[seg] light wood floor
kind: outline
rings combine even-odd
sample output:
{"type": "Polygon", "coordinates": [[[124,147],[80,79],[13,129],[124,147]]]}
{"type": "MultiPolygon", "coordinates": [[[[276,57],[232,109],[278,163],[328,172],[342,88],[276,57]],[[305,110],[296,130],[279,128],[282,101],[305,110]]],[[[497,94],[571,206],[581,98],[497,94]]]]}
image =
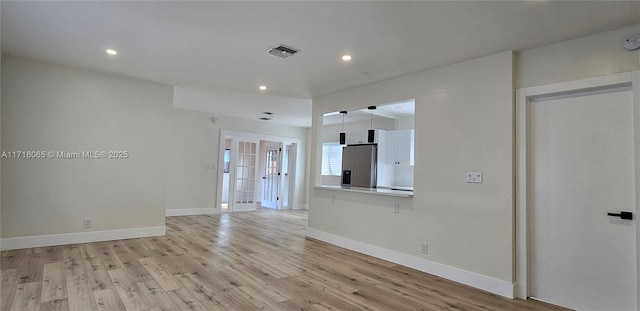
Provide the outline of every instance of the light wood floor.
{"type": "Polygon", "coordinates": [[[307,213],[303,211],[264,211],[205,216],[167,217],[167,236],[9,251],[1,252],[1,310],[287,310],[437,310],[446,309],[469,310],[561,310],[539,302],[507,299],[394,264],[350,251],[305,237],[307,213]]]}

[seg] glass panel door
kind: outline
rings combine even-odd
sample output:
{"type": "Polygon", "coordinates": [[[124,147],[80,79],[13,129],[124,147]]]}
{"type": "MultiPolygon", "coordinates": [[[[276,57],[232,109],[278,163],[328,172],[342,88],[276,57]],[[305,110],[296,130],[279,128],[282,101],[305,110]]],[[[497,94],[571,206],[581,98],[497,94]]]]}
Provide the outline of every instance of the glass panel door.
{"type": "Polygon", "coordinates": [[[278,197],[280,173],[280,144],[268,144],[265,149],[265,170],[263,178],[263,193],[261,205],[268,208],[278,208],[278,203],[279,197],[278,197]]]}
{"type": "Polygon", "coordinates": [[[257,143],[240,138],[237,145],[234,185],[233,211],[239,211],[256,210],[255,195],[257,156],[257,143]]]}

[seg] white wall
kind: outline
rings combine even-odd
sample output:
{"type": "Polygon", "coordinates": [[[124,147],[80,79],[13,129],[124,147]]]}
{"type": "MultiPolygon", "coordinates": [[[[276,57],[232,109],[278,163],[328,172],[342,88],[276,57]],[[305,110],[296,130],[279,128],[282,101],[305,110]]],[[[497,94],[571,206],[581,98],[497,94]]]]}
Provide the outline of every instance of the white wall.
{"type": "Polygon", "coordinates": [[[2,239],[6,238],[115,230],[164,227],[167,153],[169,146],[168,125],[170,121],[172,86],[116,75],[56,65],[4,55],[2,59],[2,151],[128,151],[130,158],[121,160],[97,159],[2,159],[2,239]],[[83,229],[84,217],[93,218],[93,229],[83,229]]]}
{"type": "Polygon", "coordinates": [[[516,75],[516,87],[520,88],[555,83],[636,70],[640,69],[640,52],[636,51],[628,51],[622,47],[622,40],[631,34],[640,33],[640,24],[633,26],[589,36],[579,38],[525,51],[520,52],[517,58],[516,75]]]}
{"type": "MultiPolygon", "coordinates": [[[[219,134],[220,126],[211,122],[209,114],[176,108],[172,108],[171,121],[169,125],[171,146],[168,151],[166,209],[197,209],[203,214],[205,209],[211,209],[215,207],[217,180],[218,171],[209,169],[209,164],[218,165],[219,134]]],[[[222,173],[223,167],[218,167],[222,173]]],[[[167,215],[172,215],[168,211],[167,215]]]]}
{"type": "MultiPolygon", "coordinates": [[[[514,279],[513,196],[513,55],[510,51],[457,64],[314,98],[313,103],[314,121],[318,120],[323,113],[391,102],[415,97],[415,197],[411,199],[326,190],[315,188],[310,193],[309,227],[312,231],[368,245],[383,252],[390,251],[400,256],[409,255],[414,260],[440,264],[444,266],[467,271],[469,275],[486,277],[490,284],[509,289],[514,279]],[[484,172],[484,184],[467,184],[464,177],[467,171],[484,172]],[[429,254],[420,255],[420,245],[423,241],[429,243],[429,254]],[[401,206],[400,213],[393,213],[393,205],[396,201],[401,206]]],[[[315,123],[313,130],[312,175],[319,171],[318,130],[315,123]]],[[[314,175],[312,180],[319,184],[319,178],[314,175]]]]}

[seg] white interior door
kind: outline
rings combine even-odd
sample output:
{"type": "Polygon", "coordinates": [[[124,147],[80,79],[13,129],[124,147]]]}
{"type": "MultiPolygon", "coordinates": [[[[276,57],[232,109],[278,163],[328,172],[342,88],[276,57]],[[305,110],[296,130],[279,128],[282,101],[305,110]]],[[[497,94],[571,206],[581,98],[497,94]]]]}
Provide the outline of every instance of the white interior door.
{"type": "Polygon", "coordinates": [[[233,180],[231,192],[233,196],[230,201],[232,201],[231,211],[243,211],[256,210],[257,206],[255,201],[256,195],[255,191],[256,185],[256,170],[258,162],[257,160],[258,141],[244,138],[238,138],[235,152],[233,176],[231,176],[233,180]]]}
{"type": "Polygon", "coordinates": [[[633,119],[633,95],[630,88],[620,88],[613,90],[579,94],[534,101],[530,106],[530,207],[529,211],[530,239],[530,296],[555,304],[579,310],[637,310],[636,214],[632,221],[606,215],[623,211],[636,212],[635,201],[636,197],[633,119]]]}
{"type": "Polygon", "coordinates": [[[265,148],[265,170],[262,178],[263,182],[263,192],[261,206],[269,208],[278,208],[279,194],[279,188],[281,172],[281,150],[282,152],[281,144],[268,144],[265,148]]]}

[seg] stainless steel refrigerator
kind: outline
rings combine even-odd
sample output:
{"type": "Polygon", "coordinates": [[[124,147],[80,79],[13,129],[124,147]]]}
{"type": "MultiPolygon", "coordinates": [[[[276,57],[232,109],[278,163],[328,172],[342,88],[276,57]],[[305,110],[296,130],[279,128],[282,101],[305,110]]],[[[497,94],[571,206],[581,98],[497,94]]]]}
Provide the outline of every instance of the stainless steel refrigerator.
{"type": "Polygon", "coordinates": [[[377,144],[363,144],[361,145],[348,145],[343,147],[342,160],[342,172],[341,185],[350,187],[376,188],[377,168],[377,144]]]}

